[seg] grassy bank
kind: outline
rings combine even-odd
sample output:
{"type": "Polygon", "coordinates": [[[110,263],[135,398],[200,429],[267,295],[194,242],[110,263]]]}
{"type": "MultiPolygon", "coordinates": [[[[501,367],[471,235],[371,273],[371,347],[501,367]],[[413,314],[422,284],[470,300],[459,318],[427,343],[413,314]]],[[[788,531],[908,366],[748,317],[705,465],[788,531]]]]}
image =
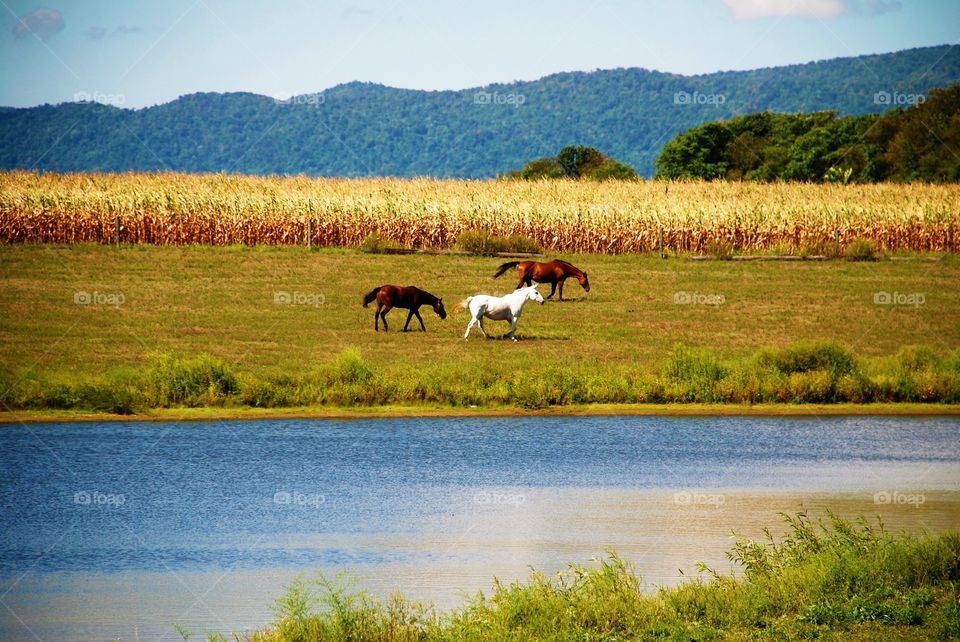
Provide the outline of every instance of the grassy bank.
{"type": "Polygon", "coordinates": [[[494,365],[480,370],[449,368],[419,378],[395,377],[377,371],[356,348],[348,348],[304,374],[285,374],[264,380],[236,374],[223,360],[206,355],[182,359],[166,354],[154,355],[142,368],[122,369],[75,384],[45,382],[34,378],[7,384],[0,400],[9,410],[30,409],[80,410],[128,415],[158,408],[300,408],[305,407],[366,408],[380,406],[498,408],[518,407],[529,410],[599,404],[785,404],[960,403],[960,350],[942,354],[929,347],[907,346],[891,357],[865,360],[836,343],[822,342],[761,351],[745,359],[723,360],[712,350],[676,345],[655,373],[629,367],[548,366],[530,371],[513,372],[494,365]]]}
{"type": "MultiPolygon", "coordinates": [[[[0,400],[8,410],[64,410],[130,412],[179,407],[258,408],[402,406],[428,408],[532,408],[641,403],[730,403],[742,405],[777,403],[957,402],[960,335],[960,264],[953,256],[937,261],[779,263],[664,260],[655,255],[567,256],[591,274],[590,294],[571,281],[565,293],[573,300],[528,306],[520,323],[520,342],[462,339],[467,314],[452,314],[444,321],[424,309],[428,332],[402,333],[403,311],[390,313],[391,332],[373,332],[373,311],[360,305],[361,294],[382,283],[418,284],[453,303],[474,292],[506,293],[516,284],[506,276],[492,280],[498,259],[466,256],[368,255],[346,250],[308,251],[294,248],[82,246],[5,246],[0,254],[0,356],[0,400]],[[878,292],[915,297],[891,304],[875,303],[878,292]],[[277,293],[295,294],[294,303],[277,302],[277,293]]],[[[507,324],[490,324],[502,333],[507,324]]]]}
{"type": "Polygon", "coordinates": [[[802,513],[785,517],[789,527],[784,537],[760,542],[739,537],[727,555],[738,574],[703,567],[701,577],[675,587],[646,592],[634,567],[614,554],[590,567],[574,566],[552,578],[535,572],[527,582],[508,585],[496,583],[492,592],[471,597],[460,609],[444,613],[396,594],[386,603],[327,578],[296,581],[276,603],[276,622],[246,639],[257,642],[328,640],[751,640],[957,640],[960,636],[960,533],[892,535],[864,520],[854,523],[836,517],[812,518],[802,513]]]}
{"type": "MultiPolygon", "coordinates": [[[[330,407],[314,406],[279,408],[260,408],[247,406],[182,408],[155,408],[128,415],[102,411],[47,409],[20,409],[0,412],[0,424],[66,422],[139,421],[165,422],[170,421],[202,421],[288,419],[339,419],[518,416],[517,407],[459,407],[419,404],[354,407],[330,407]]],[[[549,407],[522,411],[527,416],[763,416],[773,417],[848,416],[943,416],[960,415],[960,404],[900,403],[843,404],[759,404],[750,406],[727,404],[586,404],[549,407]]]]}

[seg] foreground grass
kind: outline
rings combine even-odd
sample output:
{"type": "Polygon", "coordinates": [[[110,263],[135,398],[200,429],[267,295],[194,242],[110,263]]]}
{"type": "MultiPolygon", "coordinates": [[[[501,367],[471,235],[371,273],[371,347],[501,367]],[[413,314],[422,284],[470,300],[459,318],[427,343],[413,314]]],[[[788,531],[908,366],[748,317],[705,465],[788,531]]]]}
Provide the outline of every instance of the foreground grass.
{"type": "Polygon", "coordinates": [[[738,538],[728,554],[737,576],[702,567],[702,578],[651,593],[641,590],[642,583],[632,566],[614,553],[591,568],[574,565],[553,577],[534,572],[528,582],[507,585],[496,582],[491,594],[478,593],[461,608],[445,614],[395,593],[386,603],[323,576],[314,581],[297,580],[276,604],[276,620],[271,626],[246,638],[252,642],[328,640],[801,640],[960,640],[960,532],[894,536],[862,519],[855,523],[830,515],[815,519],[803,513],[784,517],[789,528],[783,537],[762,542],[738,538]]]}
{"type": "Polygon", "coordinates": [[[0,400],[9,409],[67,409],[129,413],[179,406],[274,407],[326,406],[513,407],[573,406],[596,403],[719,403],[956,402],[960,332],[960,262],[951,256],[939,261],[784,263],[696,262],[647,256],[567,256],[590,272],[592,289],[587,295],[572,281],[566,291],[572,301],[527,307],[520,322],[520,342],[461,340],[466,314],[453,314],[444,322],[424,309],[428,333],[402,333],[403,312],[390,313],[391,333],[373,333],[373,310],[360,307],[360,295],[380,283],[413,283],[445,297],[448,307],[471,292],[507,293],[516,283],[490,277],[499,260],[464,256],[371,256],[343,250],[308,251],[294,248],[112,247],[84,246],[5,246],[0,253],[0,400]],[[875,305],[877,292],[922,293],[919,305],[875,305]],[[678,292],[724,296],[719,305],[675,304],[678,292]],[[277,291],[315,296],[316,305],[274,304],[277,291]],[[104,303],[75,304],[77,293],[100,296],[104,303]]]}

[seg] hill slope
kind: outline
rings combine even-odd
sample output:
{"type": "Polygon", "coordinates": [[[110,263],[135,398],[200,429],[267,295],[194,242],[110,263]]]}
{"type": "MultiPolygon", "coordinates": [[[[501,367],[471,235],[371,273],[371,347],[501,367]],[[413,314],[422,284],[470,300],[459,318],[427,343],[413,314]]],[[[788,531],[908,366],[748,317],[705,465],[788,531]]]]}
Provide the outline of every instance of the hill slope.
{"type": "Polygon", "coordinates": [[[651,175],[662,147],[679,132],[708,121],[764,110],[783,112],[835,110],[842,114],[882,113],[916,95],[960,81],[960,48],[944,46],[775,68],[685,76],[634,68],[557,74],[537,80],[458,91],[415,91],[355,82],[284,102],[248,93],[188,95],[159,106],[132,111],[94,103],[68,103],[21,109],[0,108],[0,167],[68,171],[176,170],[180,171],[357,176],[370,175],[465,177],[488,177],[517,168],[532,158],[551,155],[567,144],[591,145],[634,166],[641,174],[651,175]]]}

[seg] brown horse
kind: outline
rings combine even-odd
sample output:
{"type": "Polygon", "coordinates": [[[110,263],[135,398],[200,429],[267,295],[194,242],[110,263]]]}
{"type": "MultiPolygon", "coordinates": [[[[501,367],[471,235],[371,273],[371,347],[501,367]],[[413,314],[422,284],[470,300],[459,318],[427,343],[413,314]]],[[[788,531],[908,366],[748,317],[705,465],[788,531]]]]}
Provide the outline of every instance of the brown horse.
{"type": "Polygon", "coordinates": [[[520,261],[507,262],[500,265],[493,278],[497,278],[513,267],[518,267],[519,281],[517,287],[530,286],[534,282],[551,284],[551,292],[547,299],[552,298],[559,283],[559,299],[563,301],[563,288],[565,280],[569,277],[575,277],[587,293],[590,289],[587,273],[564,261],[556,259],[550,262],[520,261]]]}
{"type": "Polygon", "coordinates": [[[407,331],[411,318],[415,316],[420,323],[422,331],[426,331],[424,323],[419,311],[420,305],[430,305],[438,316],[442,319],[446,319],[446,313],[441,299],[425,291],[413,286],[404,287],[391,285],[383,285],[372,290],[363,297],[363,306],[367,307],[375,298],[377,302],[377,311],[375,315],[375,331],[379,331],[378,324],[382,318],[385,333],[388,329],[386,314],[394,307],[410,310],[403,331],[407,331]]]}

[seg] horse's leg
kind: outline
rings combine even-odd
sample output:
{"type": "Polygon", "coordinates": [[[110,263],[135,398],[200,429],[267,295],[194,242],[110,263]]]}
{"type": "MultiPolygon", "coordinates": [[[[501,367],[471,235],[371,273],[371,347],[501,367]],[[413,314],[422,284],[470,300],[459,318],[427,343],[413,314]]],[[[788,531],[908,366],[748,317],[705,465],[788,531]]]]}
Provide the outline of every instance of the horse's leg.
{"type": "Polygon", "coordinates": [[[564,288],[565,279],[559,281],[559,300],[563,301],[563,286],[564,288]]]}
{"type": "Polygon", "coordinates": [[[393,308],[389,304],[384,306],[383,310],[380,315],[380,317],[383,322],[385,332],[389,331],[388,330],[388,326],[386,318],[387,313],[393,308]]]}
{"type": "Polygon", "coordinates": [[[414,310],[410,308],[403,330],[405,333],[408,329],[408,326],[414,314],[414,310]]]}
{"type": "Polygon", "coordinates": [[[378,300],[377,305],[377,309],[375,313],[375,332],[377,332],[379,328],[378,326],[382,307],[382,305],[378,300]]]}
{"type": "Polygon", "coordinates": [[[478,325],[485,338],[489,338],[489,336],[486,332],[483,323],[483,314],[481,314],[478,318],[478,325]]]}
{"type": "Polygon", "coordinates": [[[517,320],[518,320],[516,316],[511,316],[510,321],[511,325],[511,329],[506,335],[515,341],[517,340],[515,335],[517,328],[517,320]]]}
{"type": "Polygon", "coordinates": [[[551,293],[545,298],[549,299],[553,297],[556,291],[557,287],[557,286],[556,282],[552,282],[554,283],[551,283],[551,293]]]}
{"type": "Polygon", "coordinates": [[[467,339],[470,332],[472,328],[477,322],[477,318],[475,317],[471,319],[471,320],[467,327],[466,331],[464,335],[464,339],[467,339]]]}
{"type": "Polygon", "coordinates": [[[415,310],[414,313],[416,317],[420,323],[423,333],[424,332],[426,331],[424,323],[422,318],[418,310],[415,310]]]}

